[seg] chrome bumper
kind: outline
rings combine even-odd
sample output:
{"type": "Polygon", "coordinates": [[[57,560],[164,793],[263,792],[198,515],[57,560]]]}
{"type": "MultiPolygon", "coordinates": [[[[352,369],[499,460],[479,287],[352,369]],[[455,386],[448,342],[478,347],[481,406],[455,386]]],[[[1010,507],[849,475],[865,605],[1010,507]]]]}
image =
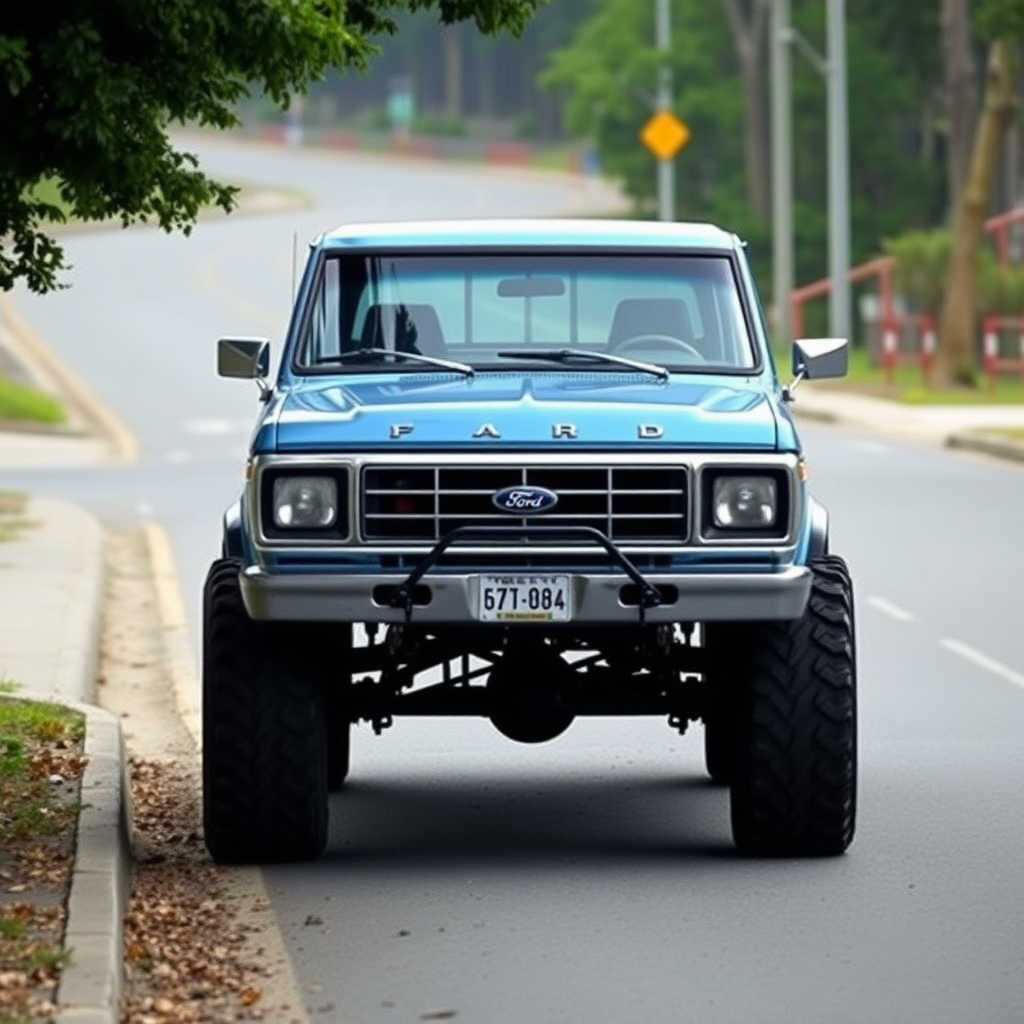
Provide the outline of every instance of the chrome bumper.
{"type": "MultiPolygon", "coordinates": [[[[669,575],[645,574],[644,579],[655,587],[675,588],[676,598],[644,609],[644,620],[651,623],[797,619],[803,614],[811,589],[811,571],[798,565],[770,573],[732,573],[669,575]]],[[[249,616],[257,620],[400,623],[406,620],[407,610],[374,600],[374,593],[399,587],[407,580],[403,574],[269,574],[256,565],[243,568],[240,577],[242,597],[249,616]]],[[[639,613],[638,603],[623,603],[622,594],[631,581],[620,574],[570,573],[573,596],[572,625],[636,625],[639,613]]],[[[414,604],[409,620],[417,624],[473,624],[477,619],[480,573],[423,575],[417,586],[429,592],[428,602],[414,604]]],[[[514,623],[527,629],[537,623],[514,623]]]]}

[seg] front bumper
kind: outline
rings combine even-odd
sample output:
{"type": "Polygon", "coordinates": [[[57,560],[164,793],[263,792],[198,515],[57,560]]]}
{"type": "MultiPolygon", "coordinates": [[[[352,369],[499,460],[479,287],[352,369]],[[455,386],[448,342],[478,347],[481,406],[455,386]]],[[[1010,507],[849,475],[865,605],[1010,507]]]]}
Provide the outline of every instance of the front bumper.
{"type": "MultiPolygon", "coordinates": [[[[652,623],[797,619],[803,614],[811,589],[811,572],[807,567],[793,566],[774,571],[725,573],[645,574],[644,580],[662,595],[658,604],[641,609],[636,587],[624,574],[580,572],[569,573],[573,595],[573,616],[570,625],[635,625],[639,619],[652,623]]],[[[477,621],[480,573],[440,573],[424,575],[417,581],[413,604],[392,606],[392,595],[408,581],[403,574],[321,574],[305,573],[269,574],[257,565],[243,568],[240,579],[243,600],[249,615],[256,620],[363,622],[470,625],[477,621]]],[[[529,629],[534,623],[515,623],[529,629]]]]}

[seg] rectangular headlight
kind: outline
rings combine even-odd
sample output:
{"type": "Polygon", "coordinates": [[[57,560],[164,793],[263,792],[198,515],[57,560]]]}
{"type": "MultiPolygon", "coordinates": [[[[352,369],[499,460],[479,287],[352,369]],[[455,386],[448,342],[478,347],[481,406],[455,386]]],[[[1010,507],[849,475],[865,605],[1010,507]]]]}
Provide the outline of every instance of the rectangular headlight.
{"type": "Polygon", "coordinates": [[[336,480],[332,477],[308,476],[288,476],[274,478],[272,498],[273,521],[276,527],[284,529],[319,529],[333,526],[338,518],[338,492],[336,480]]]}
{"type": "Polygon", "coordinates": [[[715,527],[722,529],[766,529],[776,525],[779,510],[778,481],[772,476],[745,475],[739,476],[719,475],[714,478],[712,498],[712,516],[715,527]]]}

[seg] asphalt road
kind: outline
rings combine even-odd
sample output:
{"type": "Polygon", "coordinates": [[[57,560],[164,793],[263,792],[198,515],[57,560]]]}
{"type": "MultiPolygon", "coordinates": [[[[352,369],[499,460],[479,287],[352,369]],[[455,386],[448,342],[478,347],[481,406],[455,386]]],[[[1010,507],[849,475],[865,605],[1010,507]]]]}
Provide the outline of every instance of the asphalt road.
{"type": "MultiPolygon", "coordinates": [[[[553,744],[519,747],[479,721],[402,720],[379,738],[363,725],[355,732],[351,786],[333,799],[330,850],[317,864],[271,868],[263,874],[311,1019],[369,1024],[451,1018],[476,1024],[598,1022],[812,1024],[1017,1024],[1024,1019],[1024,643],[1021,626],[1024,468],[825,426],[805,426],[814,489],[832,510],[834,548],[849,559],[857,586],[861,715],[861,780],[858,836],[846,857],[816,862],[742,860],[731,852],[726,794],[704,781],[699,728],[680,738],[660,720],[580,721],[553,744]]],[[[157,518],[171,535],[187,608],[195,617],[205,565],[217,552],[221,511],[235,496],[257,389],[215,377],[214,342],[223,333],[281,336],[289,306],[293,247],[324,226],[350,218],[562,212],[581,203],[580,187],[465,169],[339,160],[210,144],[208,165],[223,174],[310,191],[318,208],[203,223],[189,240],[149,230],[69,237],[73,289],[45,299],[16,295],[19,311],[130,428],[141,444],[136,464],[4,470],[4,484],[83,501],[110,524],[157,518]]]]}

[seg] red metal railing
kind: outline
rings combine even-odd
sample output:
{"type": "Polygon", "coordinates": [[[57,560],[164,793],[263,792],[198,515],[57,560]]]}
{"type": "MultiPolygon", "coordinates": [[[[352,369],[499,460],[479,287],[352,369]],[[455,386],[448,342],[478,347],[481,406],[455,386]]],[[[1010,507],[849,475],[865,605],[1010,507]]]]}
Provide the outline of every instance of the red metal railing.
{"type": "Polygon", "coordinates": [[[1024,384],[1024,317],[987,315],[983,321],[983,366],[990,391],[995,389],[997,377],[1002,373],[1019,373],[1024,384]],[[1006,356],[1002,343],[1003,333],[1007,331],[1015,332],[1017,337],[1017,356],[1006,356]]]}
{"type": "MultiPolygon", "coordinates": [[[[892,300],[892,275],[893,261],[891,256],[881,256],[851,269],[848,274],[848,279],[852,284],[876,277],[878,281],[878,290],[880,305],[880,317],[883,323],[889,321],[894,315],[892,300]]],[[[794,338],[802,337],[804,320],[803,307],[808,300],[827,295],[831,287],[831,278],[824,278],[793,290],[790,301],[791,317],[791,325],[794,338]]]]}
{"type": "Polygon", "coordinates": [[[899,317],[894,315],[882,320],[882,349],[881,360],[887,383],[892,383],[896,365],[917,365],[920,370],[922,384],[926,385],[930,378],[936,347],[936,333],[933,318],[927,314],[915,314],[899,317]],[[909,349],[900,345],[901,334],[909,328],[915,342],[909,349]]]}
{"type": "MultiPolygon", "coordinates": [[[[921,367],[923,376],[930,372],[934,354],[935,340],[934,324],[926,324],[920,315],[909,316],[898,314],[894,308],[893,257],[880,256],[852,268],[846,277],[851,284],[875,280],[880,322],[883,334],[882,362],[890,379],[894,367],[901,362],[916,361],[921,367]],[[906,326],[916,328],[919,333],[918,344],[913,353],[908,353],[898,345],[901,329],[906,326]]],[[[999,329],[1024,325],[1024,318],[1004,317],[986,317],[985,346],[989,345],[989,322],[994,323],[995,353],[985,359],[985,371],[993,388],[995,375],[1001,372],[1024,372],[1024,366],[1019,365],[1024,358],[1024,340],[1022,340],[1021,361],[999,355],[999,329]]],[[[985,231],[992,237],[1000,264],[1007,265],[1011,262],[1011,230],[1015,225],[1024,224],[1024,208],[1018,208],[990,217],[985,223],[985,231]]],[[[792,336],[799,338],[803,335],[805,306],[808,301],[829,295],[832,279],[824,278],[793,289],[790,298],[792,336]]]]}

